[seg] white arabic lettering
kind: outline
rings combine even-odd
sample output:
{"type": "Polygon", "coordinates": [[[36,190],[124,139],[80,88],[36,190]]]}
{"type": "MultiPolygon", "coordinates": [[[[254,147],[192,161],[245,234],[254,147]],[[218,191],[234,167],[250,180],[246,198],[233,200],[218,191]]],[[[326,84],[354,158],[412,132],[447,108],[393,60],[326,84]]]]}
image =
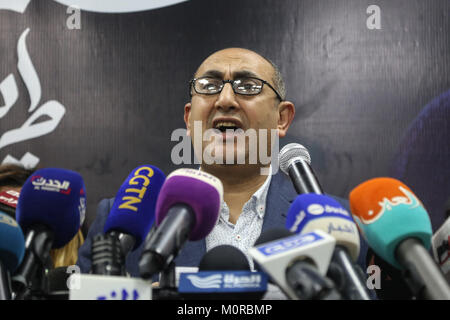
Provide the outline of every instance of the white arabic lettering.
{"type": "Polygon", "coordinates": [[[18,69],[25,84],[29,93],[30,99],[30,103],[29,112],[33,112],[40,100],[42,91],[41,88],[40,81],[30,57],[26,45],[26,38],[31,28],[27,28],[22,34],[19,39],[17,48],[18,60],[18,69]]]}
{"type": "Polygon", "coordinates": [[[20,128],[11,130],[3,134],[0,139],[0,149],[12,144],[39,137],[46,134],[50,133],[55,130],[65,113],[65,107],[56,101],[49,101],[40,107],[20,128]],[[38,118],[45,115],[51,118],[48,120],[33,124],[38,118]]]}
{"type": "Polygon", "coordinates": [[[355,229],[350,224],[342,225],[338,225],[336,228],[333,223],[330,223],[328,227],[328,233],[330,234],[333,232],[339,232],[344,233],[344,232],[352,234],[355,234],[355,229]]]}
{"type": "Polygon", "coordinates": [[[48,180],[42,177],[40,177],[32,181],[32,185],[33,184],[36,190],[56,191],[67,190],[69,189],[70,183],[69,181],[63,181],[63,183],[60,182],[62,181],[52,179],[48,179],[48,180]]]}
{"type": "Polygon", "coordinates": [[[387,211],[391,211],[395,207],[399,205],[405,205],[410,206],[410,210],[411,209],[415,208],[421,205],[420,201],[416,198],[414,194],[403,187],[399,185],[399,190],[406,196],[404,197],[400,196],[396,196],[391,199],[384,197],[378,204],[380,205],[381,209],[376,215],[373,210],[369,210],[368,213],[369,216],[375,216],[373,219],[367,220],[361,217],[361,221],[366,224],[368,223],[372,223],[377,220],[387,211]]]}
{"type": "Polygon", "coordinates": [[[0,106],[0,118],[1,118],[7,114],[13,105],[14,105],[18,98],[18,89],[13,74],[9,74],[0,84],[0,93],[2,94],[5,104],[4,106],[0,106]]]}
{"type": "Polygon", "coordinates": [[[407,197],[402,197],[400,196],[394,197],[390,200],[387,198],[383,198],[383,200],[379,202],[380,208],[381,206],[381,210],[378,215],[382,215],[385,211],[386,210],[392,210],[392,208],[401,204],[410,205],[414,208],[420,205],[416,197],[410,192],[406,189],[401,186],[400,185],[399,190],[402,191],[406,196],[407,197]]]}
{"type": "Polygon", "coordinates": [[[291,232],[295,232],[297,231],[299,226],[306,216],[305,212],[303,210],[295,217],[295,221],[294,223],[290,229],[291,232]]]}
{"type": "Polygon", "coordinates": [[[17,205],[18,202],[17,199],[15,199],[3,196],[4,195],[0,195],[0,202],[5,202],[10,204],[17,205]]]}
{"type": "Polygon", "coordinates": [[[14,197],[19,197],[20,195],[20,193],[14,190],[7,190],[6,193],[14,197]]]}

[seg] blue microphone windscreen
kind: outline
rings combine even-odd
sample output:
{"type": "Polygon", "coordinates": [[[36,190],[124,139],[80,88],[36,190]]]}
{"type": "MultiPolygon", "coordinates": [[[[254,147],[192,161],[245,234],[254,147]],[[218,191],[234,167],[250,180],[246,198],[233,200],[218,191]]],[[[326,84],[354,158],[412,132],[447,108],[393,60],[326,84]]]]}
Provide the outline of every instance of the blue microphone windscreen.
{"type": "Polygon", "coordinates": [[[84,182],[80,174],[70,170],[54,168],[47,168],[38,170],[31,176],[26,181],[21,190],[17,206],[16,213],[17,221],[26,234],[31,226],[38,224],[44,225],[51,229],[54,234],[54,239],[53,248],[61,248],[66,244],[75,236],[79,229],[81,216],[84,216],[86,197],[84,182]]]}
{"type": "Polygon", "coordinates": [[[335,218],[347,220],[354,223],[351,214],[340,205],[339,202],[328,196],[317,194],[303,194],[298,196],[291,205],[289,209],[286,221],[286,228],[292,232],[301,233],[306,226],[311,220],[319,218],[335,218]]]}
{"type": "Polygon", "coordinates": [[[302,234],[317,230],[321,230],[329,234],[335,238],[338,244],[346,247],[355,261],[359,257],[360,241],[358,230],[350,212],[349,212],[336,200],[328,196],[319,194],[302,194],[297,197],[289,209],[286,221],[286,228],[293,232],[302,234]]]}
{"type": "Polygon", "coordinates": [[[0,211],[0,260],[5,268],[12,274],[20,264],[23,258],[24,253],[25,249],[24,236],[22,231],[20,227],[16,221],[6,213],[0,211]]]}
{"type": "Polygon", "coordinates": [[[136,168],[131,172],[120,188],[118,192],[104,227],[104,232],[117,231],[125,233],[134,236],[136,240],[134,249],[140,246],[150,229],[155,219],[155,212],[156,202],[161,188],[165,180],[165,176],[163,172],[155,166],[148,165],[144,165],[136,168]]]}

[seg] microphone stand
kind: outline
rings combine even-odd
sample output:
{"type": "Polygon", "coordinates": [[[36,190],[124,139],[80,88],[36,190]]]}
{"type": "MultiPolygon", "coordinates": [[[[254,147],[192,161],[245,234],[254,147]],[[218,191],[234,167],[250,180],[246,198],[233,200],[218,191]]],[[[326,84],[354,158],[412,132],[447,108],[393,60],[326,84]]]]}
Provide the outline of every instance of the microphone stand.
{"type": "Polygon", "coordinates": [[[11,285],[9,272],[5,267],[1,261],[0,262],[0,300],[11,300],[12,295],[11,294],[11,285]]]}
{"type": "Polygon", "coordinates": [[[176,278],[175,263],[172,261],[167,268],[160,273],[160,287],[154,291],[156,291],[157,300],[179,300],[180,298],[176,284],[176,278]]]}
{"type": "Polygon", "coordinates": [[[328,278],[321,275],[310,263],[303,261],[297,261],[286,270],[286,280],[288,284],[295,293],[296,296],[301,300],[341,300],[342,298],[340,294],[336,289],[333,282],[328,278]]]}

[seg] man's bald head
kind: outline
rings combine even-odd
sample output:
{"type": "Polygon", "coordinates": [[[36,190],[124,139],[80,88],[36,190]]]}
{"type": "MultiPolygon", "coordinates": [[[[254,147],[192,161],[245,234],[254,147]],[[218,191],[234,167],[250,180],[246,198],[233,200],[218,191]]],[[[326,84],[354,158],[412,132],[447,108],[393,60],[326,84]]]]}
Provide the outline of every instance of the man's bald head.
{"type": "Polygon", "coordinates": [[[256,59],[260,59],[267,64],[270,71],[270,78],[274,87],[280,95],[283,101],[286,97],[286,93],[285,84],[280,71],[276,64],[269,59],[251,50],[243,48],[226,48],[213,53],[205,59],[195,72],[194,77],[195,78],[199,76],[199,72],[204,64],[209,61],[215,59],[219,59],[224,56],[239,56],[240,54],[245,55],[254,55],[256,59]]]}

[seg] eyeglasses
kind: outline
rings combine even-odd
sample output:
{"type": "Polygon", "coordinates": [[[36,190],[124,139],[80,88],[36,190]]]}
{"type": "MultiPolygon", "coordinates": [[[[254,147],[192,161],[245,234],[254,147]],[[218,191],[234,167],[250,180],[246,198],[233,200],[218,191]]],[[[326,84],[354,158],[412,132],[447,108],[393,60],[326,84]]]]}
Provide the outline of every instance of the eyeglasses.
{"type": "Polygon", "coordinates": [[[192,96],[191,90],[191,86],[193,87],[196,93],[208,95],[212,95],[217,94],[221,92],[226,83],[230,83],[232,87],[235,94],[248,95],[257,95],[261,93],[264,84],[271,88],[275,93],[280,101],[284,101],[280,95],[267,81],[257,78],[251,77],[241,78],[233,80],[223,80],[219,78],[209,77],[202,77],[190,80],[190,96],[192,96]]]}

